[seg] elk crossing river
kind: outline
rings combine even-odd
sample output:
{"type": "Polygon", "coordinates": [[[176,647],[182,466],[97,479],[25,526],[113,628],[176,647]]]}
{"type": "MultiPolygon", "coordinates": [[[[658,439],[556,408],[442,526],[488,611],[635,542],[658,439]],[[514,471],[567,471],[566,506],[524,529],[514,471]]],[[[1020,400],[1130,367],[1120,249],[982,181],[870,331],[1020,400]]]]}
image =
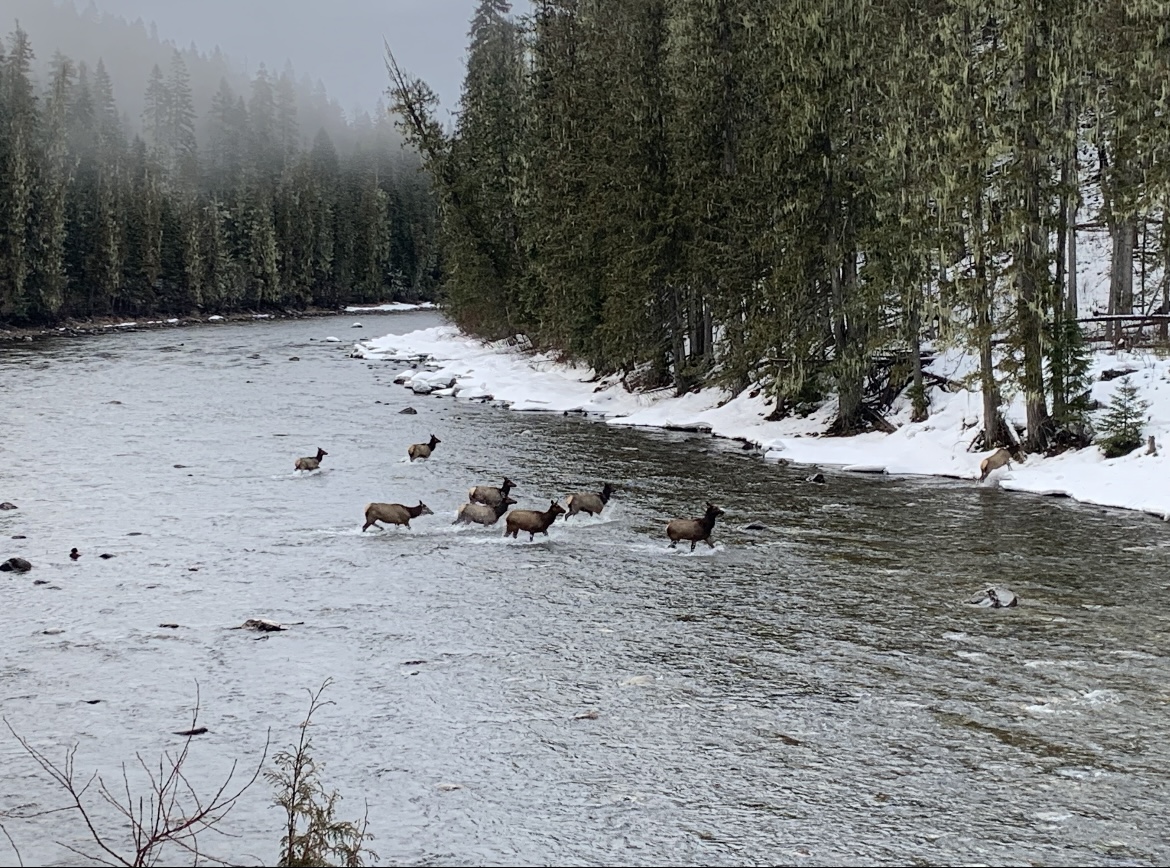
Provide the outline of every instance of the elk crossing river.
{"type": "MultiPolygon", "coordinates": [[[[351,339],[436,325],[434,313],[340,318],[219,325],[11,345],[0,348],[0,498],[20,507],[0,514],[0,558],[26,557],[32,571],[0,574],[0,693],[4,720],[55,762],[76,741],[76,770],[120,784],[125,761],[133,791],[149,791],[137,763],[180,748],[197,694],[205,734],[193,739],[186,774],[200,793],[215,788],[233,761],[254,771],[270,731],[273,751],[294,741],[312,690],[332,678],[311,732],[325,787],[342,792],[341,817],[368,817],[383,864],[779,865],[910,864],[1160,865],[1170,860],[1166,821],[1170,798],[1170,529],[1151,517],[1002,491],[968,481],[826,473],[826,485],[806,484],[809,469],[768,464],[739,444],[696,434],[640,430],[414,394],[391,382],[402,364],[349,359],[351,339]],[[498,484],[507,474],[521,507],[545,508],[552,498],[612,481],[621,487],[603,516],[557,520],[548,538],[505,540],[502,527],[451,526],[471,484],[498,484]],[[709,548],[667,550],[666,520],[700,514],[709,499],[726,509],[709,548]],[[434,511],[405,528],[360,532],[366,503],[423,501],[434,511]],[[975,608],[966,600],[990,583],[1013,590],[1021,602],[1015,609],[975,608]],[[292,625],[271,635],[227,628],[264,617],[292,625]],[[405,462],[408,444],[441,438],[430,462],[405,462]],[[321,472],[296,475],[294,460],[326,449],[321,472]]],[[[208,836],[200,846],[237,864],[274,864],[284,820],[263,778],[245,793],[222,827],[237,837],[208,836]]],[[[0,730],[0,808],[27,816],[65,801],[7,730],[0,730]]],[[[58,842],[92,850],[75,815],[3,820],[27,864],[79,864],[58,842]]],[[[95,800],[97,820],[123,851],[124,828],[95,800]]]]}

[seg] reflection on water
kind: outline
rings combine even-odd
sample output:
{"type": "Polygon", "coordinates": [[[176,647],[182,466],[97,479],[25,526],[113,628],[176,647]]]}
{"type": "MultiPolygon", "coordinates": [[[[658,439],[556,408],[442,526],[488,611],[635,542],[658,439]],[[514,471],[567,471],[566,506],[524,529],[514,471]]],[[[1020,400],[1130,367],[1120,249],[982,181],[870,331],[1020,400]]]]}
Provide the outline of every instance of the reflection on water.
{"type": "MultiPolygon", "coordinates": [[[[770,466],[731,444],[696,435],[631,431],[571,418],[526,414],[414,395],[391,383],[398,366],[346,359],[347,344],[324,343],[351,322],[342,318],[139,333],[0,349],[0,390],[7,404],[0,446],[0,496],[21,509],[0,514],[0,559],[19,554],[35,564],[31,574],[0,579],[0,623],[9,651],[0,661],[3,717],[53,757],[76,739],[78,768],[117,775],[120,761],[175,747],[198,686],[207,733],[195,743],[195,782],[217,782],[233,759],[256,761],[269,728],[276,746],[290,742],[308,704],[305,689],[335,678],[314,734],[327,785],[343,791],[342,813],[360,815],[364,798],[384,862],[426,864],[1163,864],[1170,856],[1162,821],[1167,811],[1169,546],[1165,524],[1140,516],[1007,493],[962,482],[830,474],[824,487],[804,484],[805,469],[770,466]],[[533,542],[504,540],[502,529],[450,525],[471,484],[498,484],[506,474],[521,508],[611,481],[623,486],[602,517],[578,516],[533,542]],[[667,551],[666,520],[699,514],[708,499],[727,510],[713,534],[716,550],[667,551]],[[366,503],[423,501],[435,511],[404,528],[359,532],[366,503]],[[1012,588],[1022,601],[1014,610],[974,609],[963,602],[988,582],[1012,588]],[[263,639],[230,628],[253,616],[305,624],[263,639]],[[430,462],[405,463],[406,447],[435,433],[444,441],[430,462]],[[292,463],[322,446],[329,454],[320,473],[298,475],[292,463]]],[[[231,817],[228,859],[274,859],[281,820],[260,783],[231,817]]],[[[57,807],[62,801],[10,737],[0,738],[0,806],[57,807]]],[[[81,843],[75,825],[59,816],[9,825],[28,863],[74,859],[52,842],[81,843]]],[[[431,314],[378,318],[384,332],[432,325],[431,314]]]]}

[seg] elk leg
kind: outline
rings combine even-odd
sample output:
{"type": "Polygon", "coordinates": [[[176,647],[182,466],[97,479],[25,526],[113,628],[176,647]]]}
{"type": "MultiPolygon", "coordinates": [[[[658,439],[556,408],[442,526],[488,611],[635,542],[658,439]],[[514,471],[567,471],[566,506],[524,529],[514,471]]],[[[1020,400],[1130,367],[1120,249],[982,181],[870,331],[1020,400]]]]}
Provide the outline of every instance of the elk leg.
{"type": "Polygon", "coordinates": [[[715,547],[713,543],[711,542],[709,538],[707,538],[704,540],[709,547],[713,549],[715,547]]]}

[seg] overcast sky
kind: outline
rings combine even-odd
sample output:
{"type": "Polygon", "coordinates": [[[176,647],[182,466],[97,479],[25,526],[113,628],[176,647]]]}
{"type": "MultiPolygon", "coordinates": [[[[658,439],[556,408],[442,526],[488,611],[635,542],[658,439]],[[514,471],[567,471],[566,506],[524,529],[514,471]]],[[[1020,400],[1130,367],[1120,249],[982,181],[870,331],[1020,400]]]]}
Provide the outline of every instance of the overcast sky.
{"type": "MultiPolygon", "coordinates": [[[[224,53],[240,61],[246,60],[252,72],[261,60],[278,71],[290,59],[298,74],[320,79],[348,112],[356,106],[371,110],[388,85],[383,58],[383,36],[405,69],[428,82],[440,97],[445,111],[456,107],[464,70],[469,22],[477,0],[93,0],[101,11],[157,23],[159,36],[185,47],[192,41],[204,52],[218,44],[224,53]]],[[[85,0],[77,0],[76,5],[84,9],[85,0]]]]}

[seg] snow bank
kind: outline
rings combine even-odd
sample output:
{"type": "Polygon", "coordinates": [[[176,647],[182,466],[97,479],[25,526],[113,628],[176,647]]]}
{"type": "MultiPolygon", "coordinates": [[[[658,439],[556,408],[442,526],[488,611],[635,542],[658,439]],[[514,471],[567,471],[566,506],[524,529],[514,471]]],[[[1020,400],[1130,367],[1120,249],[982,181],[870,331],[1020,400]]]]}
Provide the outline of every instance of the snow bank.
{"type": "MultiPolygon", "coordinates": [[[[765,460],[784,460],[803,464],[836,465],[854,472],[933,475],[978,480],[980,460],[989,453],[971,453],[966,450],[980,429],[981,395],[977,387],[950,392],[935,387],[930,390],[930,418],[922,423],[910,423],[911,406],[905,395],[897,400],[888,418],[899,429],[892,434],[870,433],[847,438],[821,436],[835,417],[836,405],[830,400],[807,417],[767,422],[768,406],[762,393],[745,392],[734,398],[714,388],[675,397],[671,389],[632,394],[616,377],[599,378],[585,366],[560,363],[548,355],[530,353],[522,342],[483,344],[447,325],[355,343],[352,357],[411,363],[395,380],[418,393],[477,400],[494,400],[513,410],[584,413],[608,424],[708,431],[717,436],[742,439],[762,447],[765,460]]],[[[1047,459],[1037,455],[991,475],[1005,489],[1067,497],[1096,504],[1145,511],[1170,519],[1170,457],[1144,455],[1145,447],[1128,456],[1106,461],[1096,447],[1047,459]]],[[[1170,360],[1147,352],[1119,352],[1094,355],[1092,396],[1107,406],[1121,379],[1099,380],[1105,369],[1133,369],[1131,378],[1151,407],[1146,433],[1154,435],[1162,448],[1170,448],[1170,360]]],[[[943,352],[928,370],[951,380],[961,380],[975,369],[975,360],[960,352],[943,352]]],[[[1021,426],[1026,422],[1023,401],[1018,397],[1004,408],[1009,422],[1021,426]]]]}
{"type": "Polygon", "coordinates": [[[418,304],[411,304],[396,302],[373,306],[348,306],[344,308],[345,312],[390,312],[411,311],[432,310],[436,308],[435,304],[430,302],[426,302],[418,304]]]}

